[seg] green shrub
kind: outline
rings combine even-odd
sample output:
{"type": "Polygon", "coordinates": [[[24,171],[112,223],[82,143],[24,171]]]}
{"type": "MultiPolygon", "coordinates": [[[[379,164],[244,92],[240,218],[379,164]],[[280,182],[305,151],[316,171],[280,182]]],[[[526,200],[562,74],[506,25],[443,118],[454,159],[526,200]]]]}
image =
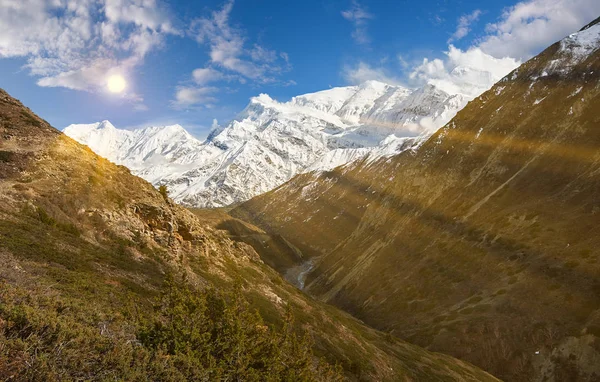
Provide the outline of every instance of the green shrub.
{"type": "Polygon", "coordinates": [[[39,206],[36,208],[37,212],[37,218],[44,224],[53,227],[55,227],[62,231],[76,236],[80,236],[80,231],[74,224],[69,222],[65,223],[56,221],[53,217],[49,215],[47,211],[42,207],[39,206]]]}
{"type": "Polygon", "coordinates": [[[166,201],[168,198],[168,194],[169,192],[166,185],[160,185],[158,191],[159,189],[159,192],[163,197],[166,201]]]}
{"type": "Polygon", "coordinates": [[[300,337],[292,332],[292,315],[288,312],[283,329],[278,331],[265,325],[258,313],[251,311],[239,288],[231,292],[219,292],[215,290],[195,291],[184,281],[176,281],[170,276],[153,312],[146,310],[134,314],[111,311],[91,300],[83,304],[77,299],[43,295],[39,290],[31,291],[0,283],[0,380],[57,381],[62,380],[115,381],[184,381],[207,380],[268,381],[341,381],[342,377],[339,371],[320,361],[316,362],[311,350],[311,342],[307,336],[300,337]]]}
{"type": "Polygon", "coordinates": [[[282,332],[278,332],[265,324],[259,314],[250,310],[248,301],[243,297],[240,286],[229,292],[218,292],[212,288],[200,292],[192,290],[185,281],[177,282],[170,276],[166,282],[164,291],[155,308],[155,316],[144,324],[138,336],[142,344],[153,351],[162,351],[176,359],[180,370],[188,379],[206,378],[210,380],[291,381],[336,380],[340,378],[337,372],[321,363],[317,368],[313,367],[313,356],[311,348],[311,342],[307,336],[299,337],[292,332],[292,317],[289,309],[282,332]]]}
{"type": "Polygon", "coordinates": [[[0,150],[0,162],[9,162],[13,160],[14,154],[12,153],[13,152],[0,150]]]}
{"type": "Polygon", "coordinates": [[[51,226],[55,226],[57,224],[56,223],[55,219],[51,217],[45,209],[41,207],[37,207],[37,211],[39,220],[44,224],[51,226]]]}

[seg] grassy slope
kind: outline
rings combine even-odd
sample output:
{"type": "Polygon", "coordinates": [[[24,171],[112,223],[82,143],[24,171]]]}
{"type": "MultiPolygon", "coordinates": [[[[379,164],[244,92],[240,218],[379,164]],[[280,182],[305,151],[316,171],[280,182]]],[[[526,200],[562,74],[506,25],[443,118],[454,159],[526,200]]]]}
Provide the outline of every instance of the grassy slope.
{"type": "Polygon", "coordinates": [[[270,193],[251,200],[231,213],[284,236],[298,246],[308,237],[325,255],[309,279],[309,292],[348,311],[372,325],[427,347],[465,359],[507,380],[593,380],[600,375],[600,243],[599,239],[600,171],[600,51],[562,75],[542,76],[547,65],[558,56],[558,43],[524,65],[466,107],[415,154],[409,153],[371,165],[361,164],[316,177],[297,178],[270,193]]]}
{"type": "MultiPolygon", "coordinates": [[[[311,299],[283,281],[277,273],[263,263],[251,246],[230,240],[223,232],[214,230],[186,210],[167,201],[148,183],[131,175],[126,168],[114,165],[61,134],[5,93],[0,91],[0,250],[0,272],[3,301],[0,308],[9,310],[19,305],[58,325],[65,325],[91,341],[98,341],[97,353],[83,355],[102,360],[108,374],[86,376],[98,379],[118,376],[119,363],[135,354],[135,317],[151,309],[152,301],[160,289],[165,273],[174,268],[186,270],[191,283],[225,289],[236,280],[241,280],[246,295],[271,326],[281,326],[286,302],[291,305],[298,326],[309,332],[315,340],[315,351],[330,362],[342,364],[348,378],[374,380],[495,380],[478,369],[448,356],[428,352],[367,327],[347,314],[311,299]],[[121,344],[110,352],[101,343],[106,337],[121,344]]],[[[66,340],[66,348],[58,347],[42,362],[69,362],[80,347],[66,340]]],[[[1,360],[0,372],[14,362],[28,365],[27,359],[1,360]]],[[[0,329],[7,323],[0,320],[0,329]]]]}

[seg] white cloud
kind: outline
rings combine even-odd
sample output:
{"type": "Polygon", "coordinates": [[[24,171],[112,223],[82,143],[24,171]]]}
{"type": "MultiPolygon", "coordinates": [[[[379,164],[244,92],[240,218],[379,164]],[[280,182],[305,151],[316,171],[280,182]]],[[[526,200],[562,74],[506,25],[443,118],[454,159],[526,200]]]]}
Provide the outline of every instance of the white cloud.
{"type": "MultiPolygon", "coordinates": [[[[194,38],[201,44],[208,45],[210,61],[205,67],[196,69],[192,73],[192,80],[197,86],[182,85],[178,87],[174,99],[171,103],[172,107],[180,109],[200,105],[207,107],[212,106],[217,100],[213,95],[218,89],[214,87],[206,87],[207,84],[222,81],[237,81],[243,84],[252,81],[262,84],[278,82],[277,76],[291,69],[288,53],[268,49],[258,44],[253,44],[251,48],[246,48],[247,39],[241,30],[230,25],[230,14],[233,8],[234,2],[229,0],[221,9],[211,12],[210,16],[193,20],[191,30],[194,38]]],[[[290,81],[283,81],[281,85],[287,85],[290,81]]]]}
{"type": "Polygon", "coordinates": [[[496,82],[520,65],[520,61],[510,58],[498,59],[487,54],[478,48],[471,48],[465,51],[450,45],[444,60],[440,59],[424,59],[421,64],[413,69],[409,78],[419,84],[430,83],[451,94],[463,94],[471,97],[475,97],[491,87],[496,82]]]}
{"type": "MultiPolygon", "coordinates": [[[[422,86],[429,83],[450,94],[462,94],[468,97],[474,97],[489,89],[492,85],[518,66],[520,62],[510,58],[497,59],[476,48],[471,48],[465,51],[450,45],[443,59],[423,59],[419,64],[411,66],[400,55],[398,63],[402,72],[408,73],[407,81],[414,86],[422,86]]],[[[405,82],[383,67],[373,67],[363,61],[352,67],[344,67],[342,74],[347,83],[354,84],[359,84],[369,80],[374,80],[390,84],[405,86],[405,82]]]]}
{"type": "MultiPolygon", "coordinates": [[[[522,62],[563,37],[578,30],[600,14],[600,0],[530,0],[520,2],[512,7],[506,8],[496,23],[487,25],[486,29],[487,35],[473,42],[470,48],[462,50],[450,45],[443,59],[425,59],[419,64],[411,67],[404,57],[399,55],[398,60],[400,72],[408,72],[409,82],[418,87],[428,82],[451,94],[461,93],[469,97],[477,96],[518,66],[522,62]]],[[[382,67],[373,67],[362,62],[353,68],[345,67],[342,74],[349,83],[358,83],[368,80],[377,80],[390,83],[401,83],[398,78],[382,67]]],[[[449,41],[461,39],[468,35],[473,22],[477,21],[481,15],[480,10],[475,11],[460,18],[455,32],[449,41]]]]}
{"type": "Polygon", "coordinates": [[[218,88],[214,87],[193,87],[179,86],[176,91],[175,98],[171,103],[173,108],[178,109],[186,109],[196,105],[201,105],[207,107],[211,107],[217,100],[214,96],[217,91],[218,93],[218,88]]]}
{"type": "MultiPolygon", "coordinates": [[[[250,51],[250,55],[253,61],[258,62],[263,62],[270,63],[275,62],[278,58],[277,52],[273,50],[270,50],[256,44],[255,44],[253,49],[250,51]]],[[[282,58],[285,56],[281,56],[282,58]]]]}
{"type": "Polygon", "coordinates": [[[360,84],[366,81],[373,80],[391,84],[398,84],[402,83],[398,79],[391,75],[383,67],[375,68],[364,62],[359,62],[356,66],[352,67],[348,66],[345,67],[342,73],[343,76],[346,81],[351,84],[360,84]]]}
{"type": "Polygon", "coordinates": [[[107,20],[114,24],[123,23],[127,24],[132,23],[139,27],[146,28],[150,30],[161,30],[168,33],[179,33],[171,24],[171,22],[166,15],[167,11],[155,0],[105,0],[105,13],[107,20]]]}
{"type": "Polygon", "coordinates": [[[538,53],[543,49],[567,35],[576,31],[595,18],[600,14],[600,1],[596,0],[532,0],[520,2],[514,6],[505,9],[499,21],[487,26],[488,35],[476,43],[483,51],[496,57],[513,57],[524,60],[538,53]]]}
{"type": "Polygon", "coordinates": [[[410,66],[409,62],[407,60],[403,55],[399,54],[398,53],[397,58],[398,62],[403,70],[407,70],[410,66]]]}
{"type": "Polygon", "coordinates": [[[476,10],[471,13],[464,15],[459,18],[457,28],[456,30],[448,41],[448,43],[454,41],[459,40],[463,38],[469,34],[471,29],[470,28],[471,24],[477,21],[482,13],[481,10],[476,10]]]}
{"type": "Polygon", "coordinates": [[[192,73],[192,77],[195,83],[199,85],[203,85],[212,82],[218,81],[224,77],[222,73],[212,68],[197,68],[192,73]]]}
{"type": "MultiPolygon", "coordinates": [[[[443,59],[425,59],[411,70],[409,77],[416,85],[430,83],[451,94],[458,93],[473,97],[484,91],[527,59],[553,43],[578,30],[600,14],[600,2],[596,0],[531,0],[520,2],[514,6],[505,9],[498,22],[486,25],[487,36],[474,41],[471,47],[464,51],[450,45],[443,59]]],[[[470,31],[471,24],[479,18],[482,12],[476,11],[460,18],[457,29],[449,41],[457,40],[466,36],[470,31]]]]}
{"type": "Polygon", "coordinates": [[[354,27],[354,32],[353,30],[352,36],[358,44],[368,44],[370,41],[367,28],[368,20],[373,19],[373,15],[371,14],[355,0],[353,0],[351,8],[347,10],[341,12],[341,14],[344,18],[352,23],[354,27]]]}
{"type": "MultiPolygon", "coordinates": [[[[156,0],[3,0],[0,9],[0,57],[23,57],[27,59],[26,67],[32,76],[40,77],[37,82],[39,86],[64,87],[77,90],[96,91],[103,89],[108,75],[116,72],[125,75],[142,62],[148,52],[162,44],[165,34],[178,33],[165,15],[165,11],[156,0]]],[[[131,100],[138,100],[138,96],[132,93],[126,96],[131,100]]]]}
{"type": "Polygon", "coordinates": [[[37,81],[38,85],[44,87],[63,87],[75,90],[82,90],[86,91],[91,89],[100,88],[104,86],[106,82],[106,78],[113,74],[122,73],[124,70],[119,69],[119,64],[116,60],[108,59],[98,59],[86,66],[77,69],[61,72],[53,76],[43,77],[37,81]]]}
{"type": "Polygon", "coordinates": [[[133,110],[138,112],[142,112],[147,111],[149,110],[148,106],[142,103],[135,103],[133,107],[133,110]]]}
{"type": "Polygon", "coordinates": [[[246,39],[242,31],[230,25],[230,14],[234,5],[234,1],[229,1],[220,10],[212,12],[210,17],[200,18],[193,21],[191,29],[197,41],[210,47],[209,55],[211,64],[220,68],[260,83],[276,82],[276,75],[290,69],[287,54],[274,52],[255,43],[250,50],[245,47],[246,39]]]}

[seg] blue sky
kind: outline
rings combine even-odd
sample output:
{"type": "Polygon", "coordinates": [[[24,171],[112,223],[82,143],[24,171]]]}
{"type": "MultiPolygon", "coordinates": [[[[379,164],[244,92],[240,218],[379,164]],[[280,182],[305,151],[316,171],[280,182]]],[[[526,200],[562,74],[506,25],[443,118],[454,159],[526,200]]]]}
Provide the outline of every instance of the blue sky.
{"type": "Polygon", "coordinates": [[[161,0],[0,0],[0,85],[58,128],[74,123],[88,123],[108,119],[119,128],[180,123],[198,137],[205,137],[214,119],[224,124],[247,104],[249,97],[263,93],[284,101],[295,95],[374,79],[414,86],[433,77],[443,76],[455,65],[484,55],[490,59],[484,64],[493,66],[505,56],[520,62],[600,15],[600,3],[596,0],[537,0],[521,1],[430,0],[414,1],[315,0],[293,1],[269,0],[206,1],[161,0]],[[111,94],[105,90],[107,77],[120,74],[129,84],[123,94],[111,94]]]}

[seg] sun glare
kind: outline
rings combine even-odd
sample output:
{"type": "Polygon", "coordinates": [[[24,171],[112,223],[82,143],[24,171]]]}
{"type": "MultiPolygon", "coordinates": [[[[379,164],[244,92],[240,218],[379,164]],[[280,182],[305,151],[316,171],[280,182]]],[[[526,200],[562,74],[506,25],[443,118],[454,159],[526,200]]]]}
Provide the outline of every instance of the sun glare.
{"type": "Polygon", "coordinates": [[[119,93],[123,92],[126,87],[126,82],[124,78],[120,75],[113,75],[108,78],[107,83],[108,90],[113,93],[119,93]]]}

